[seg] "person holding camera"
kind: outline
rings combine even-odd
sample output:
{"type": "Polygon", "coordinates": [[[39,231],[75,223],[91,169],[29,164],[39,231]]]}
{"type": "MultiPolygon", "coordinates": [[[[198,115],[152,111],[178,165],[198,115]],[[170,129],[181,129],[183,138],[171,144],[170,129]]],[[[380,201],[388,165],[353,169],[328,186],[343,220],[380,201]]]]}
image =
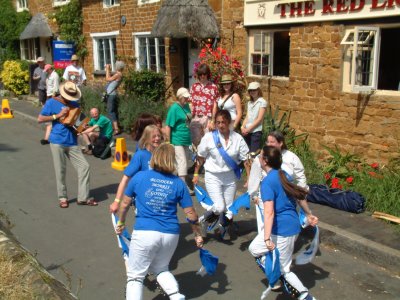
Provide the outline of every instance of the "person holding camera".
{"type": "Polygon", "coordinates": [[[119,128],[118,121],[118,97],[117,90],[121,83],[123,77],[122,72],[126,65],[121,61],[116,61],[115,66],[116,70],[114,74],[111,74],[111,65],[109,64],[105,65],[106,75],[106,79],[107,83],[106,88],[107,102],[106,100],[107,107],[107,111],[112,122],[113,127],[114,131],[114,135],[118,135],[121,132],[119,128]]]}

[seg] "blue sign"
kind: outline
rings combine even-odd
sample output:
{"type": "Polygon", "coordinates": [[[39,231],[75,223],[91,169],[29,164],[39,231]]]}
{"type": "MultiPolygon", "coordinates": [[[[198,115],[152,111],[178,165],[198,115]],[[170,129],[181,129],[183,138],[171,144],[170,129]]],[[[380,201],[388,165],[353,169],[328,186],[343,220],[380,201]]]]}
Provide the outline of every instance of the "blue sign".
{"type": "Polygon", "coordinates": [[[69,62],[70,60],[72,55],[75,54],[75,46],[73,42],[57,41],[53,41],[53,59],[54,63],[58,65],[62,62],[69,62]]]}

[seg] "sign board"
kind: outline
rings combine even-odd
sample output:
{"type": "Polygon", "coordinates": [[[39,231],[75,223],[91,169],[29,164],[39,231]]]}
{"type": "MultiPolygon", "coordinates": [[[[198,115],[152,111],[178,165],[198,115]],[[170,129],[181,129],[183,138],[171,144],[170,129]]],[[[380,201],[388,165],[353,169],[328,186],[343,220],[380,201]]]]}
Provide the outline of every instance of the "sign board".
{"type": "Polygon", "coordinates": [[[70,60],[72,55],[75,54],[75,46],[73,42],[57,41],[53,41],[53,57],[54,67],[57,69],[66,68],[69,64],[70,66],[70,60]]]}
{"type": "Polygon", "coordinates": [[[313,22],[361,19],[383,17],[400,16],[400,0],[309,0],[311,1],[297,0],[262,1],[256,0],[246,0],[244,11],[244,26],[268,25],[313,22]]]}

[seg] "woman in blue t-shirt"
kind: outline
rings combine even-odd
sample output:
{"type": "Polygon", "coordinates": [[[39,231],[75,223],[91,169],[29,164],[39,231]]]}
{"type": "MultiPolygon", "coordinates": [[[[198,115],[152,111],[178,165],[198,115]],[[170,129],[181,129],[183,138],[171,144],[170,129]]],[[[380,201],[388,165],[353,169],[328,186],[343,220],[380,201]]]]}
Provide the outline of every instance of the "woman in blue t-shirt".
{"type": "Polygon", "coordinates": [[[127,278],[126,299],[142,300],[143,296],[143,280],[149,272],[155,275],[158,282],[170,299],[186,299],[183,295],[179,293],[179,287],[173,275],[169,271],[169,264],[178,244],[179,236],[179,222],[177,216],[177,205],[179,204],[183,209],[195,235],[194,237],[197,247],[202,247],[203,241],[198,223],[198,216],[193,206],[189,192],[184,182],[177,176],[173,174],[175,170],[175,155],[174,146],[167,144],[163,144],[154,151],[150,164],[151,170],[140,172],[135,175],[129,183],[119,210],[119,221],[116,230],[117,234],[121,234],[125,225],[126,215],[131,203],[131,198],[135,196],[137,210],[136,219],[130,245],[127,278]]]}
{"type": "Polygon", "coordinates": [[[296,209],[297,202],[307,215],[307,221],[311,226],[315,226],[318,222],[318,218],[312,214],[305,199],[307,194],[307,190],[288,181],[288,174],[281,169],[282,161],[281,152],[276,148],[269,146],[265,146],[260,157],[261,166],[267,174],[261,184],[261,198],[263,202],[264,210],[264,226],[256,237],[249,246],[249,251],[254,257],[258,258],[261,265],[265,266],[265,254],[277,247],[279,251],[280,268],[282,276],[281,278],[286,286],[290,286],[291,294],[301,300],[305,299],[308,300],[314,299],[305,287],[294,273],[290,271],[295,241],[301,229],[299,218],[296,209]]]}
{"type": "Polygon", "coordinates": [[[118,209],[119,204],[129,180],[137,173],[140,171],[144,171],[149,169],[149,164],[153,150],[160,145],[162,138],[162,134],[160,129],[155,125],[149,125],[145,127],[145,128],[141,137],[139,141],[139,148],[134,155],[128,166],[124,169],[124,174],[119,184],[114,202],[110,205],[109,209],[111,213],[116,213],[118,209]]]}

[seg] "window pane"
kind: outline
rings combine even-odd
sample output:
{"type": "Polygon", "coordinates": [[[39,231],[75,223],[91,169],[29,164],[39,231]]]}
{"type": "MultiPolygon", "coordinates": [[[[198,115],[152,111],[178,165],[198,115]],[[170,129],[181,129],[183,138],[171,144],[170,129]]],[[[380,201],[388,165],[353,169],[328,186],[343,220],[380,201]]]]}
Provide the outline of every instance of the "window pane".
{"type": "Polygon", "coordinates": [[[290,61],[289,57],[290,41],[289,31],[282,31],[280,32],[275,32],[273,36],[274,38],[273,64],[273,74],[271,75],[278,76],[284,76],[289,77],[289,67],[290,61]]]}
{"type": "Polygon", "coordinates": [[[378,89],[383,90],[400,90],[399,83],[400,85],[400,27],[396,28],[382,28],[381,31],[379,62],[378,89]]]}
{"type": "Polygon", "coordinates": [[[374,66],[373,57],[375,35],[374,32],[367,30],[369,31],[360,31],[358,40],[363,39],[367,36],[371,36],[364,42],[360,43],[357,48],[356,65],[356,72],[355,85],[365,85],[369,86],[372,85],[373,73],[373,64],[374,66]]]}
{"type": "Polygon", "coordinates": [[[104,58],[104,39],[98,39],[98,64],[99,62],[98,69],[100,70],[104,70],[105,63],[104,58]]]}
{"type": "Polygon", "coordinates": [[[138,58],[140,69],[147,69],[147,51],[146,42],[146,38],[138,38],[139,48],[139,53],[138,58]]]}

